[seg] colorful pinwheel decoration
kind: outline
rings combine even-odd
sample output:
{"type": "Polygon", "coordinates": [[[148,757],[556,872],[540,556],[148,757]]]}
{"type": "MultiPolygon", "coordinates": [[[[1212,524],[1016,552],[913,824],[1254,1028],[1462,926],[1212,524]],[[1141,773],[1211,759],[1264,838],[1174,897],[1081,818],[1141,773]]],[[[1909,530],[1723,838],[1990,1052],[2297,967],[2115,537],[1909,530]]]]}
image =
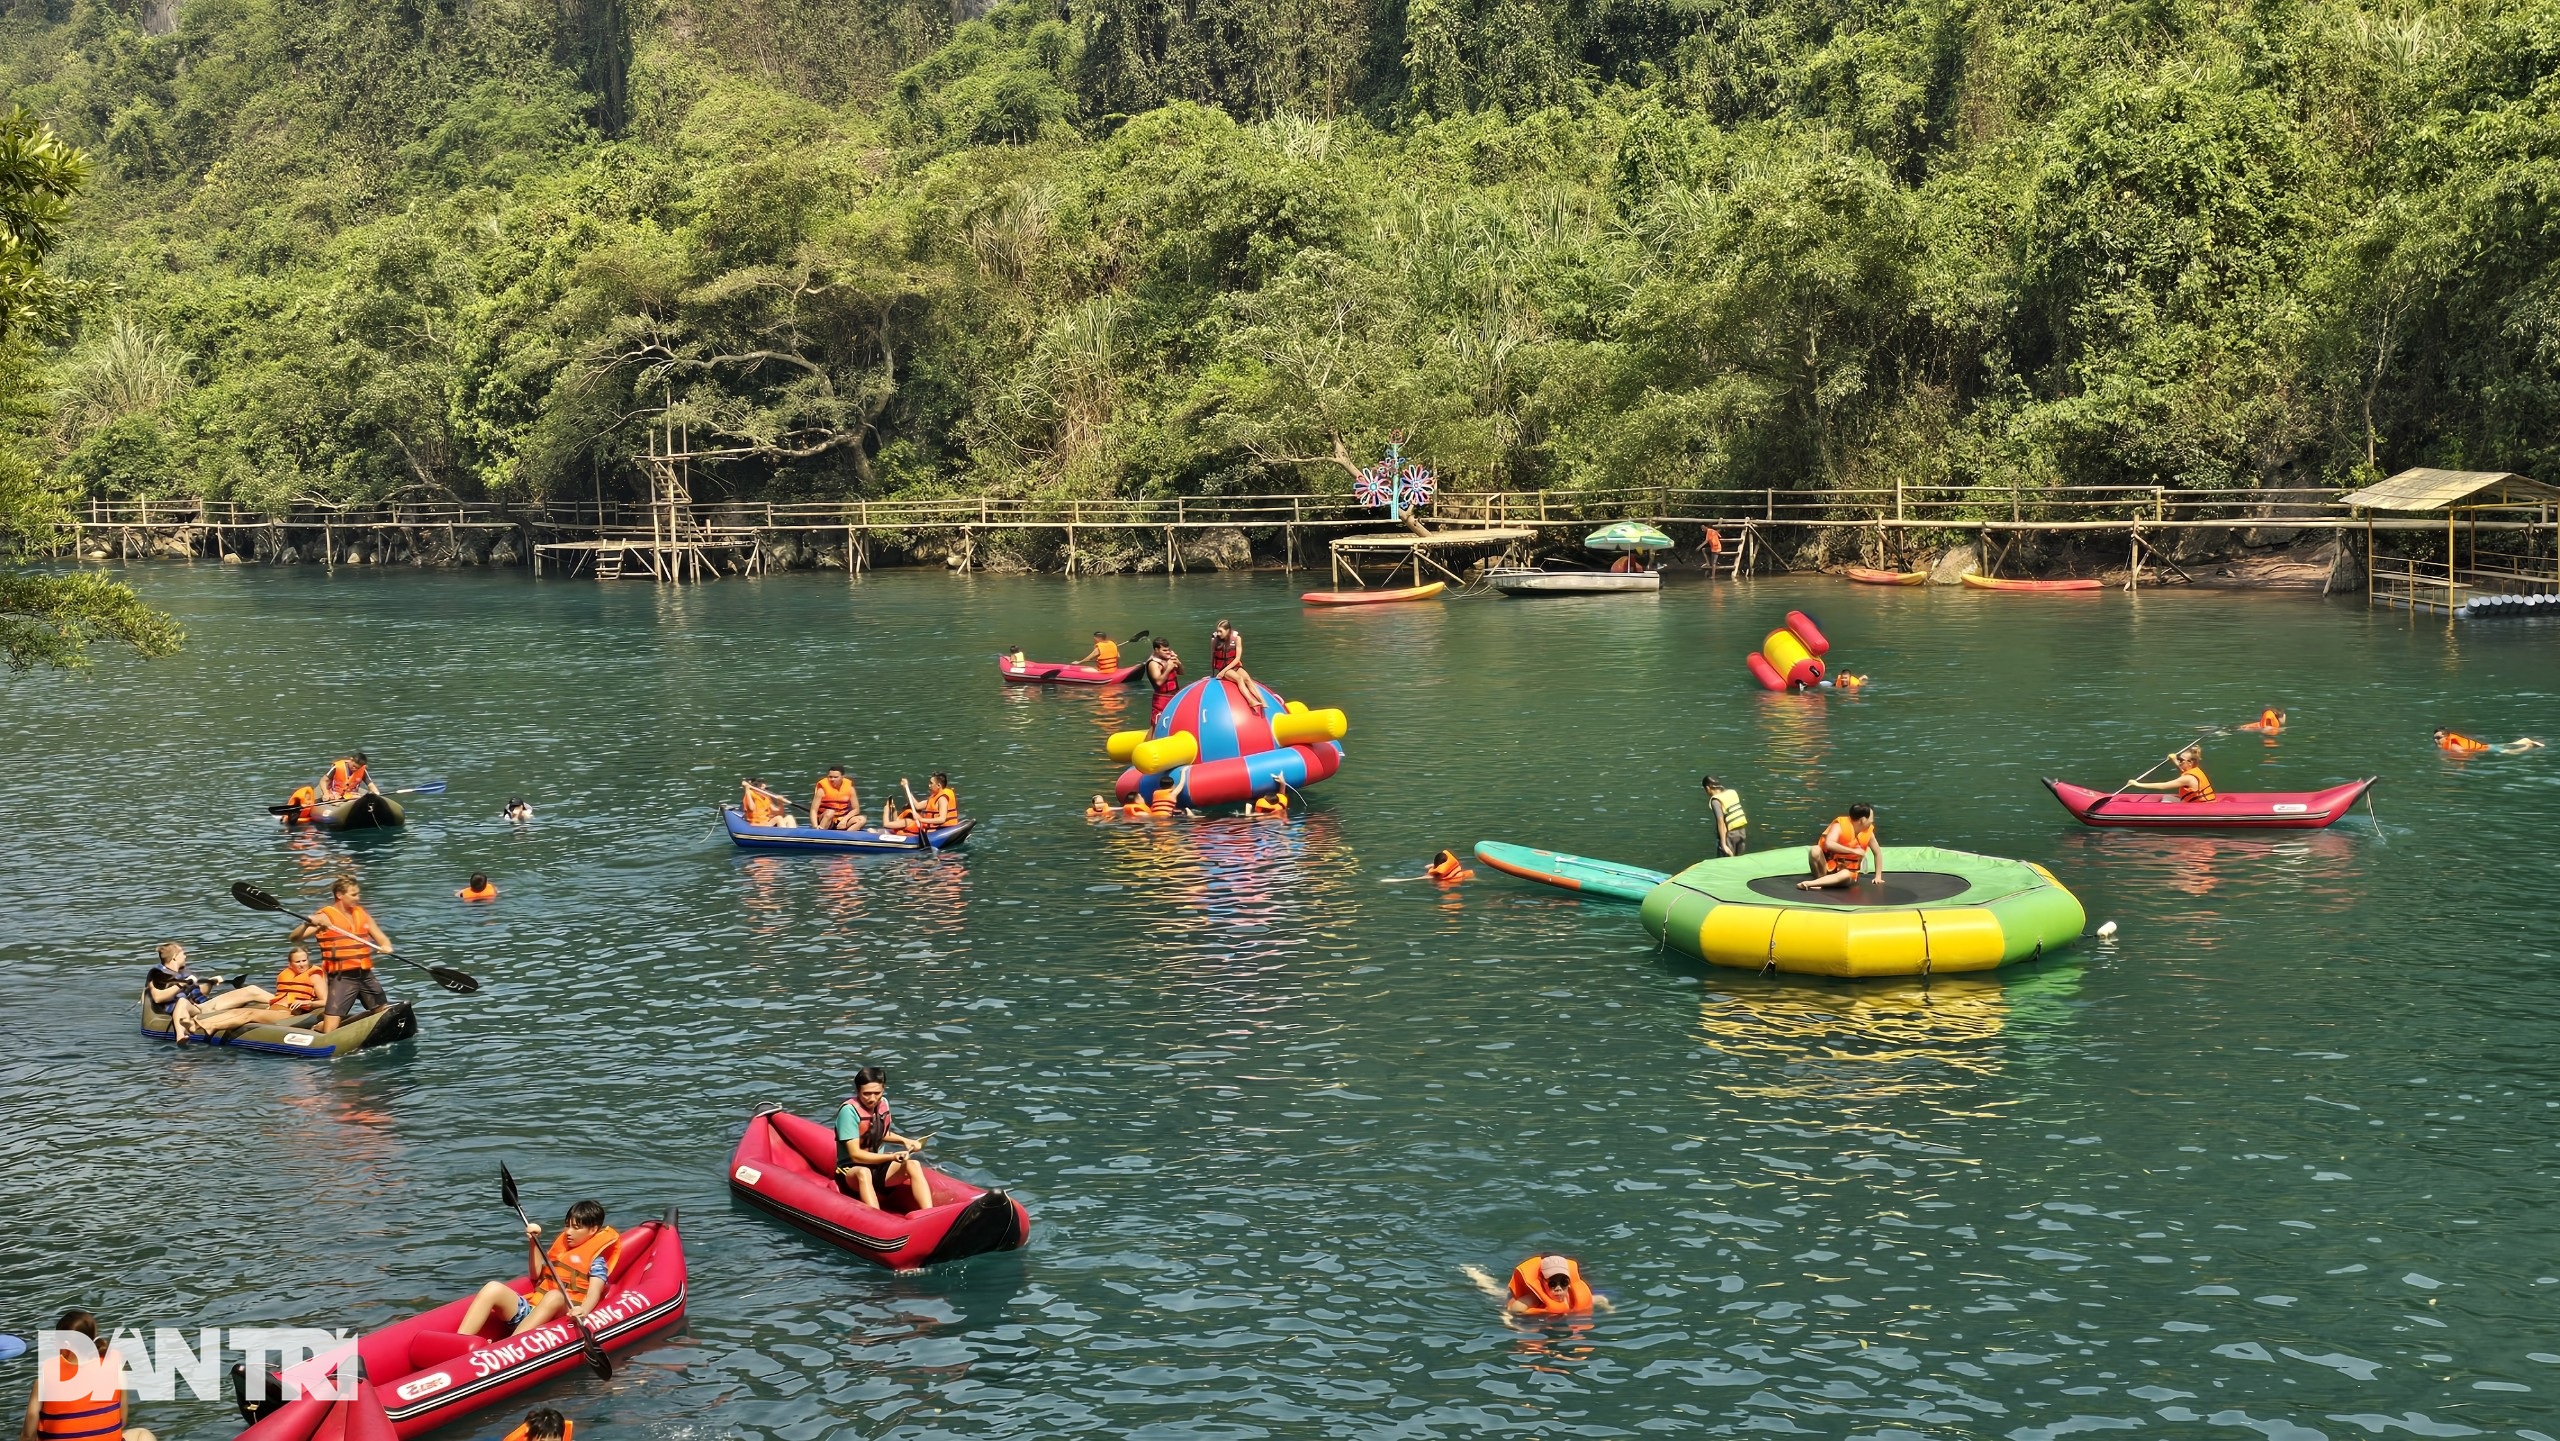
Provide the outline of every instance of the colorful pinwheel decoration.
{"type": "Polygon", "coordinates": [[[1389,508],[1391,520],[1401,520],[1405,511],[1418,509],[1431,503],[1436,491],[1436,476],[1428,467],[1405,460],[1401,448],[1402,435],[1392,436],[1386,459],[1361,471],[1355,483],[1355,495],[1364,506],[1389,508]]]}

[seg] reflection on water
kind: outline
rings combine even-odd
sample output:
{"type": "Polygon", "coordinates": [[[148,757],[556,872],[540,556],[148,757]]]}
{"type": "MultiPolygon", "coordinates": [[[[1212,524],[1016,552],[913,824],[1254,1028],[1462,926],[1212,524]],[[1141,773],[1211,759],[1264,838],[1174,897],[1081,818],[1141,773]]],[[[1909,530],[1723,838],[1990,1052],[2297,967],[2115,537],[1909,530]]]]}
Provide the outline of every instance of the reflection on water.
{"type": "MultiPolygon", "coordinates": [[[[2541,1255],[2560,1249],[2544,1171],[2559,1018],[2548,890],[2515,873],[2560,824],[2560,764],[2442,764],[2425,739],[2454,707],[2471,729],[2525,733],[2560,709],[2547,648],[2309,603],[2145,594],[2062,608],[2006,596],[1765,581],[1557,605],[1490,600],[1308,613],[1280,577],[1110,581],[908,576],[655,588],[478,577],[167,569],[137,573],[190,627],[190,651],[156,666],[11,682],[0,799],[15,828],[0,876],[23,904],[0,934],[0,1092],[27,1163],[0,1169],[2,1321],[79,1300],[118,1323],[379,1325],[504,1269],[520,1244],[491,1178],[507,1162],[539,1217],[593,1194],[621,1221],[681,1206],[694,1290],[685,1334],[541,1397],[616,1435],[694,1438],[1688,1434],[1870,1436],[2537,1434],[2555,1383],[2541,1255]],[[1886,837],[2043,861],[2122,939],[2007,974],[1856,985],[1709,972],[1658,956],[1628,908],[1486,875],[1453,890],[1403,883],[1434,850],[1499,837],[1673,870],[1713,844],[1697,777],[1710,769],[1743,789],[1760,847],[1802,845],[1850,799],[1885,807],[1886,837]],[[1145,719],[1146,691],[1002,685],[986,653],[1043,635],[1197,633],[1223,612],[1248,631],[1257,674],[1352,718],[1348,762],[1291,821],[1088,827],[1079,811],[1113,776],[1103,737],[1145,719]],[[327,1067],[145,1044],[132,997],[152,939],[271,965],[282,928],[221,895],[234,876],[307,901],[347,871],[403,947],[482,976],[470,998],[385,979],[421,1008],[417,1043],[327,1067]],[[757,1105],[824,1113],[861,1063],[888,1065],[901,1112],[951,1168],[1022,1194],[1036,1221],[1029,1250],[911,1277],[833,1253],[726,1198],[724,1158],[757,1105]],[[2036,781],[2121,775],[2270,695],[2294,711],[2281,746],[2214,744],[2251,788],[2302,789],[2379,771],[2387,845],[2363,816],[2320,834],[2159,836],[2079,828],[2036,781]],[[981,826],[943,859],[738,853],[711,818],[739,773],[792,774],[840,757],[875,803],[900,776],[949,768],[981,826]],[[258,809],[352,743],[388,778],[451,777],[395,834],[287,832],[258,809]],[[1549,1248],[1574,1252],[1619,1311],[1557,1330],[1508,1328],[1460,1274],[1549,1248]],[[1799,604],[1880,688],[1859,697],[1768,697],[1738,660],[1799,604]],[[318,652],[342,658],[345,682],[271,702],[318,652]],[[466,909],[451,892],[475,868],[498,879],[499,904],[466,909]],[[292,1227],[321,1238],[320,1272],[276,1259],[292,1227]],[[186,824],[108,824],[142,793],[186,824]],[[2198,673],[2194,655],[2247,653],[2246,674],[2198,673]],[[513,793],[543,817],[519,831],[494,816],[513,793]]],[[[180,1403],[145,1417],[162,1434],[230,1434],[223,1408],[180,1403]]]]}

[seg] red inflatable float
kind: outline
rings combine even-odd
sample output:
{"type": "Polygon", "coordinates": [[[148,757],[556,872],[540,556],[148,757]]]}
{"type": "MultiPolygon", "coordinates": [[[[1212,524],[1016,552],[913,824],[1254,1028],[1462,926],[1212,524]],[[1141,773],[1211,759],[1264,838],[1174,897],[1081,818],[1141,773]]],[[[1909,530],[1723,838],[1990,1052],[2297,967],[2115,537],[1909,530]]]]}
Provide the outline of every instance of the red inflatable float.
{"type": "Polygon", "coordinates": [[[1825,664],[1820,658],[1829,650],[1829,643],[1813,620],[1800,611],[1789,611],[1784,625],[1765,636],[1760,648],[1745,659],[1752,675],[1765,689],[1775,692],[1817,686],[1825,678],[1825,664]]]}

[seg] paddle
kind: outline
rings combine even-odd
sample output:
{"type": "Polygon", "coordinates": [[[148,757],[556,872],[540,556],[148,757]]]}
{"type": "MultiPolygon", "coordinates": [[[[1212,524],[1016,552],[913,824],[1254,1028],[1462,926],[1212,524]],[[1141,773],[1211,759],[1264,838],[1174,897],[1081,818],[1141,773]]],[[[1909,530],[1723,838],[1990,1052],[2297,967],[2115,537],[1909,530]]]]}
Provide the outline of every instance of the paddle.
{"type": "MultiPolygon", "coordinates": [[[[440,795],[448,790],[448,781],[439,779],[414,786],[380,793],[386,795],[440,795]]],[[[270,815],[285,815],[296,808],[286,804],[271,804],[266,809],[270,815]]],[[[314,802],[315,805],[339,804],[337,802],[314,802]]]]}
{"type": "MultiPolygon", "coordinates": [[[[570,1310],[567,1314],[579,1333],[582,1353],[588,1367],[601,1379],[610,1379],[613,1373],[611,1362],[582,1318],[570,1310]]],[[[502,1161],[501,1170],[503,1203],[516,1214],[529,1233],[532,1227],[520,1204],[517,1186],[508,1169],[502,1161]]],[[[545,1272],[566,1303],[570,1294],[547,1253],[529,1240],[529,1248],[541,1259],[545,1272]]]]}
{"type": "Polygon", "coordinates": [[[2172,752],[2160,762],[2156,762],[2146,770],[2122,785],[2115,791],[2095,802],[2089,808],[2092,813],[2112,799],[2118,798],[2133,786],[2145,780],[2162,765],[2174,763],[2182,752],[2172,752]]]}
{"type": "MultiPolygon", "coordinates": [[[[367,938],[353,936],[334,925],[325,928],[355,940],[380,954],[427,972],[443,989],[458,994],[472,994],[480,990],[480,983],[468,974],[451,969],[412,960],[395,952],[384,952],[367,938]]],[[[321,925],[309,917],[287,909],[272,895],[244,881],[232,884],[231,893],[236,901],[249,909],[288,915],[308,925],[321,925]]]]}

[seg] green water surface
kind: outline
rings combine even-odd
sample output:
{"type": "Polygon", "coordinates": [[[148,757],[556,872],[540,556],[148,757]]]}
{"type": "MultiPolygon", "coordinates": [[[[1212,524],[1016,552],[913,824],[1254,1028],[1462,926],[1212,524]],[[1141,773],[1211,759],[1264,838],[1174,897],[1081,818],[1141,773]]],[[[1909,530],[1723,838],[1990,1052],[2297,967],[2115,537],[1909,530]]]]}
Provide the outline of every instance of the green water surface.
{"type": "MultiPolygon", "coordinates": [[[[1771,580],[1624,597],[1303,610],[1289,578],[781,577],[680,590],[493,576],[199,568],[131,572],[192,634],[175,660],[0,682],[0,813],[8,818],[0,1007],[0,1328],[23,1334],[75,1303],[118,1325],[383,1324],[508,1272],[517,1255],[493,1179],[506,1161],[540,1214],[593,1194],[623,1223],[678,1206],[693,1279],[687,1323],[598,1382],[562,1381],[545,1395],[601,1437],[1809,1435],[1873,1437],[2560,1435],[2553,866],[2560,760],[2442,760],[2426,733],[2560,730],[2560,633],[2535,624],[2455,630],[2338,601],[2161,593],[2028,597],[1771,580]],[[1697,776],[1709,767],[1740,785],[1757,845],[1801,844],[1851,799],[1877,804],[1882,836],[2043,862],[2122,938],[1992,978],[1858,985],[1762,980],[1655,953],[1632,910],[1486,875],[1453,892],[1385,882],[1487,836],[1674,871],[1713,843],[1697,776]],[[1171,634],[1197,668],[1220,614],[1245,630],[1252,670],[1286,695],[1350,714],[1349,759],[1298,820],[1093,829],[1079,811],[1111,778],[1104,737],[1146,718],[1145,692],[1004,687],[993,652],[1071,659],[1094,627],[1171,634]],[[326,1065],[146,1043],[132,1001],[152,942],[181,937],[214,969],[274,966],[278,928],[224,895],[242,877],[303,900],[345,871],[405,948],[480,975],[474,998],[413,986],[425,1034],[402,1052],[326,1065]],[[905,1130],[936,1129],[945,1165],[1015,1189],[1035,1216],[1028,1250],[900,1276],[825,1249],[727,1200],[723,1162],[758,1105],[827,1111],[862,1062],[887,1064],[905,1130]],[[2181,738],[2277,703],[2294,714],[2281,742],[2209,741],[2222,788],[2311,788],[2378,773],[2377,809],[2321,834],[2171,836],[2082,830],[2036,784],[2046,774],[2112,786],[2181,738]],[[737,853],[713,814],[744,773],[801,790],[838,759],[876,799],[944,767],[980,828],[945,862],[737,853]],[[260,808],[356,745],[387,784],[449,777],[404,833],[344,838],[282,833],[260,808]],[[1460,1271],[1570,1249],[1617,1311],[1569,1329],[1508,1330],[1460,1271]],[[1763,696],[1740,658],[1798,605],[1875,686],[1857,698],[1763,696]],[[451,898],[474,868],[502,887],[494,908],[451,898]],[[539,808],[523,832],[497,818],[511,793],[539,808]]],[[[230,1435],[221,1406],[143,1407],[163,1437],[230,1435]]],[[[498,1435],[520,1407],[447,1433],[498,1435]]]]}

